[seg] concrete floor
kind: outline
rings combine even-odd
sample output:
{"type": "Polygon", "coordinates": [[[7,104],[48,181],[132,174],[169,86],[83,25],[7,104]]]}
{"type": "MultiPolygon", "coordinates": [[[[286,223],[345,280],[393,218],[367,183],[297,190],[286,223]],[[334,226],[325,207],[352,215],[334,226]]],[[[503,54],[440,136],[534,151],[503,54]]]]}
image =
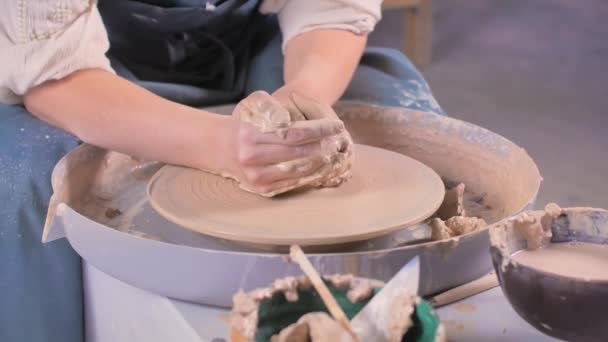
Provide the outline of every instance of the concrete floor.
{"type": "MultiPolygon", "coordinates": [[[[537,202],[538,207],[552,201],[564,206],[591,206],[608,208],[608,26],[605,20],[608,16],[608,3],[603,0],[589,0],[582,2],[563,0],[516,0],[507,2],[498,0],[434,0],[434,17],[433,62],[422,70],[439,102],[449,115],[490,129],[508,138],[526,149],[538,165],[544,180],[537,202]]],[[[402,15],[398,12],[385,12],[384,18],[370,39],[370,45],[400,48],[402,40],[402,15]]]]}

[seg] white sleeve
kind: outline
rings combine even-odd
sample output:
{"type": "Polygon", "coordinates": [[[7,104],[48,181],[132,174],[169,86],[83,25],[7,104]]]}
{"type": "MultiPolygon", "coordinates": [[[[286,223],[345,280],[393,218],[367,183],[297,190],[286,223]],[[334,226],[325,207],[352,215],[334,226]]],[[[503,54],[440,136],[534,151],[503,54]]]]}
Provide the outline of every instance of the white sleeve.
{"type": "Polygon", "coordinates": [[[282,49],[284,49],[287,42],[298,34],[318,29],[343,29],[358,34],[366,34],[372,31],[377,23],[381,18],[381,8],[382,0],[265,0],[259,10],[263,13],[277,13],[283,37],[282,49]]]}
{"type": "Polygon", "coordinates": [[[22,102],[22,96],[30,89],[49,80],[60,79],[78,70],[96,68],[113,71],[105,54],[109,48],[109,44],[106,31],[96,6],[96,0],[16,0],[10,2],[0,14],[0,102],[10,104],[22,102]]]}

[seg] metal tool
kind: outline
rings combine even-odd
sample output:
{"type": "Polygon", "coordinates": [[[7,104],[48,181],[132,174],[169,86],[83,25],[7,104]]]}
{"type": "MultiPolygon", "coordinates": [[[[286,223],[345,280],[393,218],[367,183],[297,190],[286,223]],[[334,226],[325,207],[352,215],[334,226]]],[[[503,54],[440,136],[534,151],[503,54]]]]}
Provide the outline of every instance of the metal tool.
{"type": "Polygon", "coordinates": [[[407,294],[415,296],[418,291],[420,271],[420,264],[417,256],[401,268],[401,269],[366,305],[351,321],[352,328],[360,339],[362,341],[373,341],[382,342],[389,341],[391,320],[395,318],[395,312],[391,310],[393,301],[400,296],[407,294]]]}

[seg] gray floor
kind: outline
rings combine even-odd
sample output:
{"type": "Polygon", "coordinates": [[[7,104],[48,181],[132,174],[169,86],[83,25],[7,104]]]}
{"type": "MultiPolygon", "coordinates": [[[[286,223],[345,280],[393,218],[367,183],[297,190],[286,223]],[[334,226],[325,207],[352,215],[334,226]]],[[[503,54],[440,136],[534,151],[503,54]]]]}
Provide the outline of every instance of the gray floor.
{"type": "MultiPolygon", "coordinates": [[[[451,116],[480,125],[499,133],[525,148],[538,164],[544,179],[537,206],[553,201],[563,206],[591,206],[608,208],[608,23],[608,2],[601,0],[571,1],[567,0],[520,0],[516,1],[458,0],[434,0],[434,20],[433,63],[422,70],[438,101],[451,116]]],[[[402,18],[399,12],[386,12],[383,20],[371,38],[371,44],[400,48],[402,37],[402,18]]]]}

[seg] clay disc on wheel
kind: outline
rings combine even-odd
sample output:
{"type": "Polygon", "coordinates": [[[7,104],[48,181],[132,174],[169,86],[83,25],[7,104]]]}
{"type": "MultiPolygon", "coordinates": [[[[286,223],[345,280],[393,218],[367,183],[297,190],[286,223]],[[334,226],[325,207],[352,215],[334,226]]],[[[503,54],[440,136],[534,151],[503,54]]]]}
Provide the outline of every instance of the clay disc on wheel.
{"type": "Polygon", "coordinates": [[[153,208],[168,220],[192,230],[219,238],[241,242],[269,245],[319,245],[343,243],[367,239],[415,224],[429,217],[439,208],[444,196],[444,185],[439,176],[427,166],[409,157],[383,149],[362,145],[355,145],[355,159],[350,180],[337,188],[301,189],[271,198],[266,198],[241,190],[235,181],[194,169],[168,165],[161,168],[148,184],[148,197],[153,208]]]}

